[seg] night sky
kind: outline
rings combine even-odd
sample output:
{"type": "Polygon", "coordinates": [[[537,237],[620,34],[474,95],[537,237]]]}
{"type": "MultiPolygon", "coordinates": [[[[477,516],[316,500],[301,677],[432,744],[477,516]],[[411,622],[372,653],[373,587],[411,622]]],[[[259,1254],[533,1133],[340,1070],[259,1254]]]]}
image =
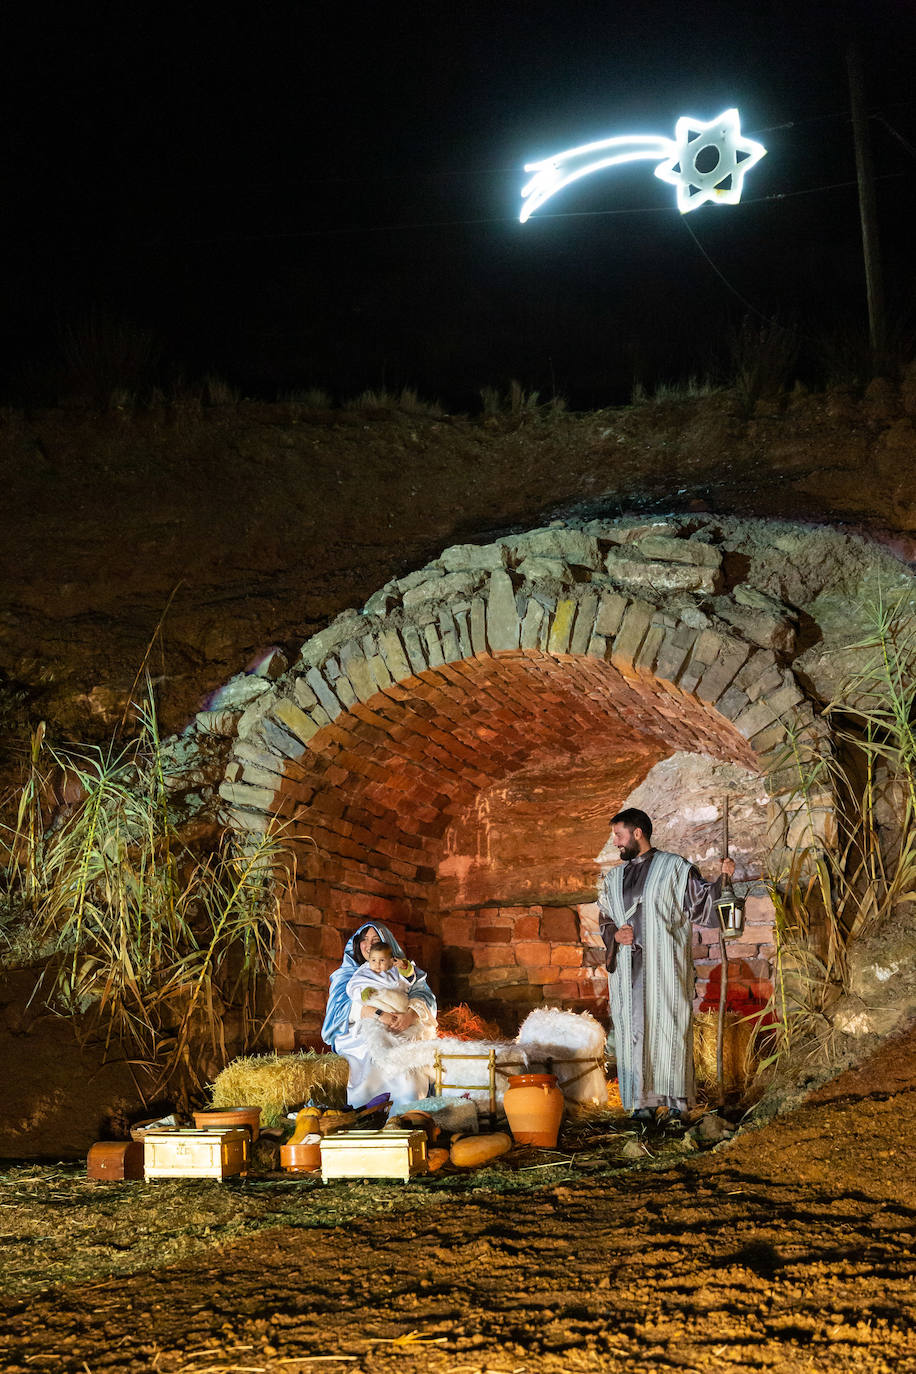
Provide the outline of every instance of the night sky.
{"type": "Polygon", "coordinates": [[[85,2],[4,12],[2,48],[5,162],[2,361],[3,399],[56,400],[72,385],[73,340],[90,319],[136,332],[155,357],[138,367],[137,387],[218,373],[247,395],[269,397],[319,385],[339,399],[369,387],[412,385],[454,407],[472,407],[480,385],[519,381],[582,406],[626,400],[632,384],[702,374],[728,358],[728,338],[744,319],[797,321],[807,367],[816,367],[832,330],[864,331],[865,303],[845,55],[848,27],[857,24],[865,69],[891,325],[913,337],[913,220],[916,203],[916,3],[912,0],[849,4],[757,0],[753,5],[646,3],[374,3],[149,4],[85,2]],[[564,191],[523,227],[518,222],[524,162],[619,132],[672,135],[678,115],[707,120],[737,105],[743,132],[764,142],[769,154],[749,175],[740,207],[706,206],[684,218],[648,163],[593,176],[564,191]]]}

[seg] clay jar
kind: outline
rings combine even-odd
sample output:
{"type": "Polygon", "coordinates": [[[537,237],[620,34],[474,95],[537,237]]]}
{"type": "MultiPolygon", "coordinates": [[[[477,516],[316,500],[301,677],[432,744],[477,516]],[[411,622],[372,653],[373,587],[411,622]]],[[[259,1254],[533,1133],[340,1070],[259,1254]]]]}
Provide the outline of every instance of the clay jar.
{"type": "Polygon", "coordinates": [[[261,1107],[234,1107],[193,1112],[195,1125],[198,1129],[223,1128],[231,1127],[235,1128],[248,1127],[253,1144],[258,1138],[261,1112],[261,1107]]]}
{"type": "Polygon", "coordinates": [[[551,1148],[556,1145],[564,1108],[564,1099],[555,1075],[530,1073],[509,1076],[509,1086],[504,1095],[503,1106],[515,1143],[551,1148]]]}

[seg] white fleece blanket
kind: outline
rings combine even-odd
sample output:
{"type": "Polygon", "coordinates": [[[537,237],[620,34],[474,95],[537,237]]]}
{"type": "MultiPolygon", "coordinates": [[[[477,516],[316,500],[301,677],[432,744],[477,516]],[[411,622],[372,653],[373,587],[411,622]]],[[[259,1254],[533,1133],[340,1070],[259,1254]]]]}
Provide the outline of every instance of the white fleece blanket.
{"type": "Polygon", "coordinates": [[[606,1080],[603,1067],[606,1038],[605,1028],[587,1012],[575,1013],[553,1008],[537,1008],[527,1016],[518,1033],[517,1044],[527,1055],[530,1063],[544,1065],[547,1060],[552,1061],[552,1069],[568,1101],[606,1103],[606,1080]]]}
{"type": "Polygon", "coordinates": [[[472,1056],[459,1059],[443,1058],[442,1095],[446,1097],[464,1097],[487,1109],[489,1104],[489,1051],[495,1049],[497,1105],[501,1103],[508,1084],[508,1074],[526,1072],[528,1060],[525,1050],[513,1041],[466,1041],[444,1037],[429,1040],[398,1043],[389,1053],[386,1063],[391,1071],[398,1073],[423,1067],[433,1076],[436,1051],[443,1056],[455,1055],[472,1056]]]}

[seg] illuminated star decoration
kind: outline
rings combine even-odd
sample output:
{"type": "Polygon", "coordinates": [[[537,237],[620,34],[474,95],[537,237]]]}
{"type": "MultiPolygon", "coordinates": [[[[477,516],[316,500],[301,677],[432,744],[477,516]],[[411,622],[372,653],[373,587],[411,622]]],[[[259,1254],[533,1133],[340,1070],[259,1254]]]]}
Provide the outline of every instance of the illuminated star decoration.
{"type": "Polygon", "coordinates": [[[659,135],[619,136],[586,144],[525,166],[526,171],[536,173],[522,189],[523,207],[519,218],[522,223],[560,189],[593,172],[641,159],[662,159],[655,168],[655,175],[677,187],[677,206],[683,214],[706,202],[732,204],[739,203],[746,174],[767,152],[761,143],[741,136],[738,109],[729,109],[705,124],[684,116],[677,121],[674,140],[659,135]]]}

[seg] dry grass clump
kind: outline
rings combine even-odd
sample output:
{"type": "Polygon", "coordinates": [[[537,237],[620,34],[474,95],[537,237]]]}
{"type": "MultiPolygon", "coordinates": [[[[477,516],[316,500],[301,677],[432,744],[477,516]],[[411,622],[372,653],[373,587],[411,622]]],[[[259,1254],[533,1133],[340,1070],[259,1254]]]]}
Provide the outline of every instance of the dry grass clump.
{"type": "Polygon", "coordinates": [[[438,1014],[438,1030],[440,1038],[451,1038],[464,1041],[498,1040],[502,1038],[502,1034],[497,1024],[484,1018],[470,1009],[466,1004],[462,1003],[438,1014]]]}
{"type": "Polygon", "coordinates": [[[246,1056],[235,1059],[216,1077],[211,1090],[213,1108],[259,1106],[262,1112],[261,1121],[266,1128],[281,1123],[290,1109],[309,1100],[328,1107],[345,1108],[348,1077],[348,1062],[339,1055],[303,1051],[287,1055],[246,1056]]]}
{"type": "MultiPolygon", "coordinates": [[[[726,1092],[745,1090],[755,1069],[754,1044],[759,1023],[756,1018],[745,1017],[733,1012],[726,1012],[723,1030],[723,1079],[726,1092]]],[[[717,1088],[717,1055],[718,1011],[695,1013],[693,1026],[695,1071],[698,1086],[708,1090],[717,1088]]]]}

